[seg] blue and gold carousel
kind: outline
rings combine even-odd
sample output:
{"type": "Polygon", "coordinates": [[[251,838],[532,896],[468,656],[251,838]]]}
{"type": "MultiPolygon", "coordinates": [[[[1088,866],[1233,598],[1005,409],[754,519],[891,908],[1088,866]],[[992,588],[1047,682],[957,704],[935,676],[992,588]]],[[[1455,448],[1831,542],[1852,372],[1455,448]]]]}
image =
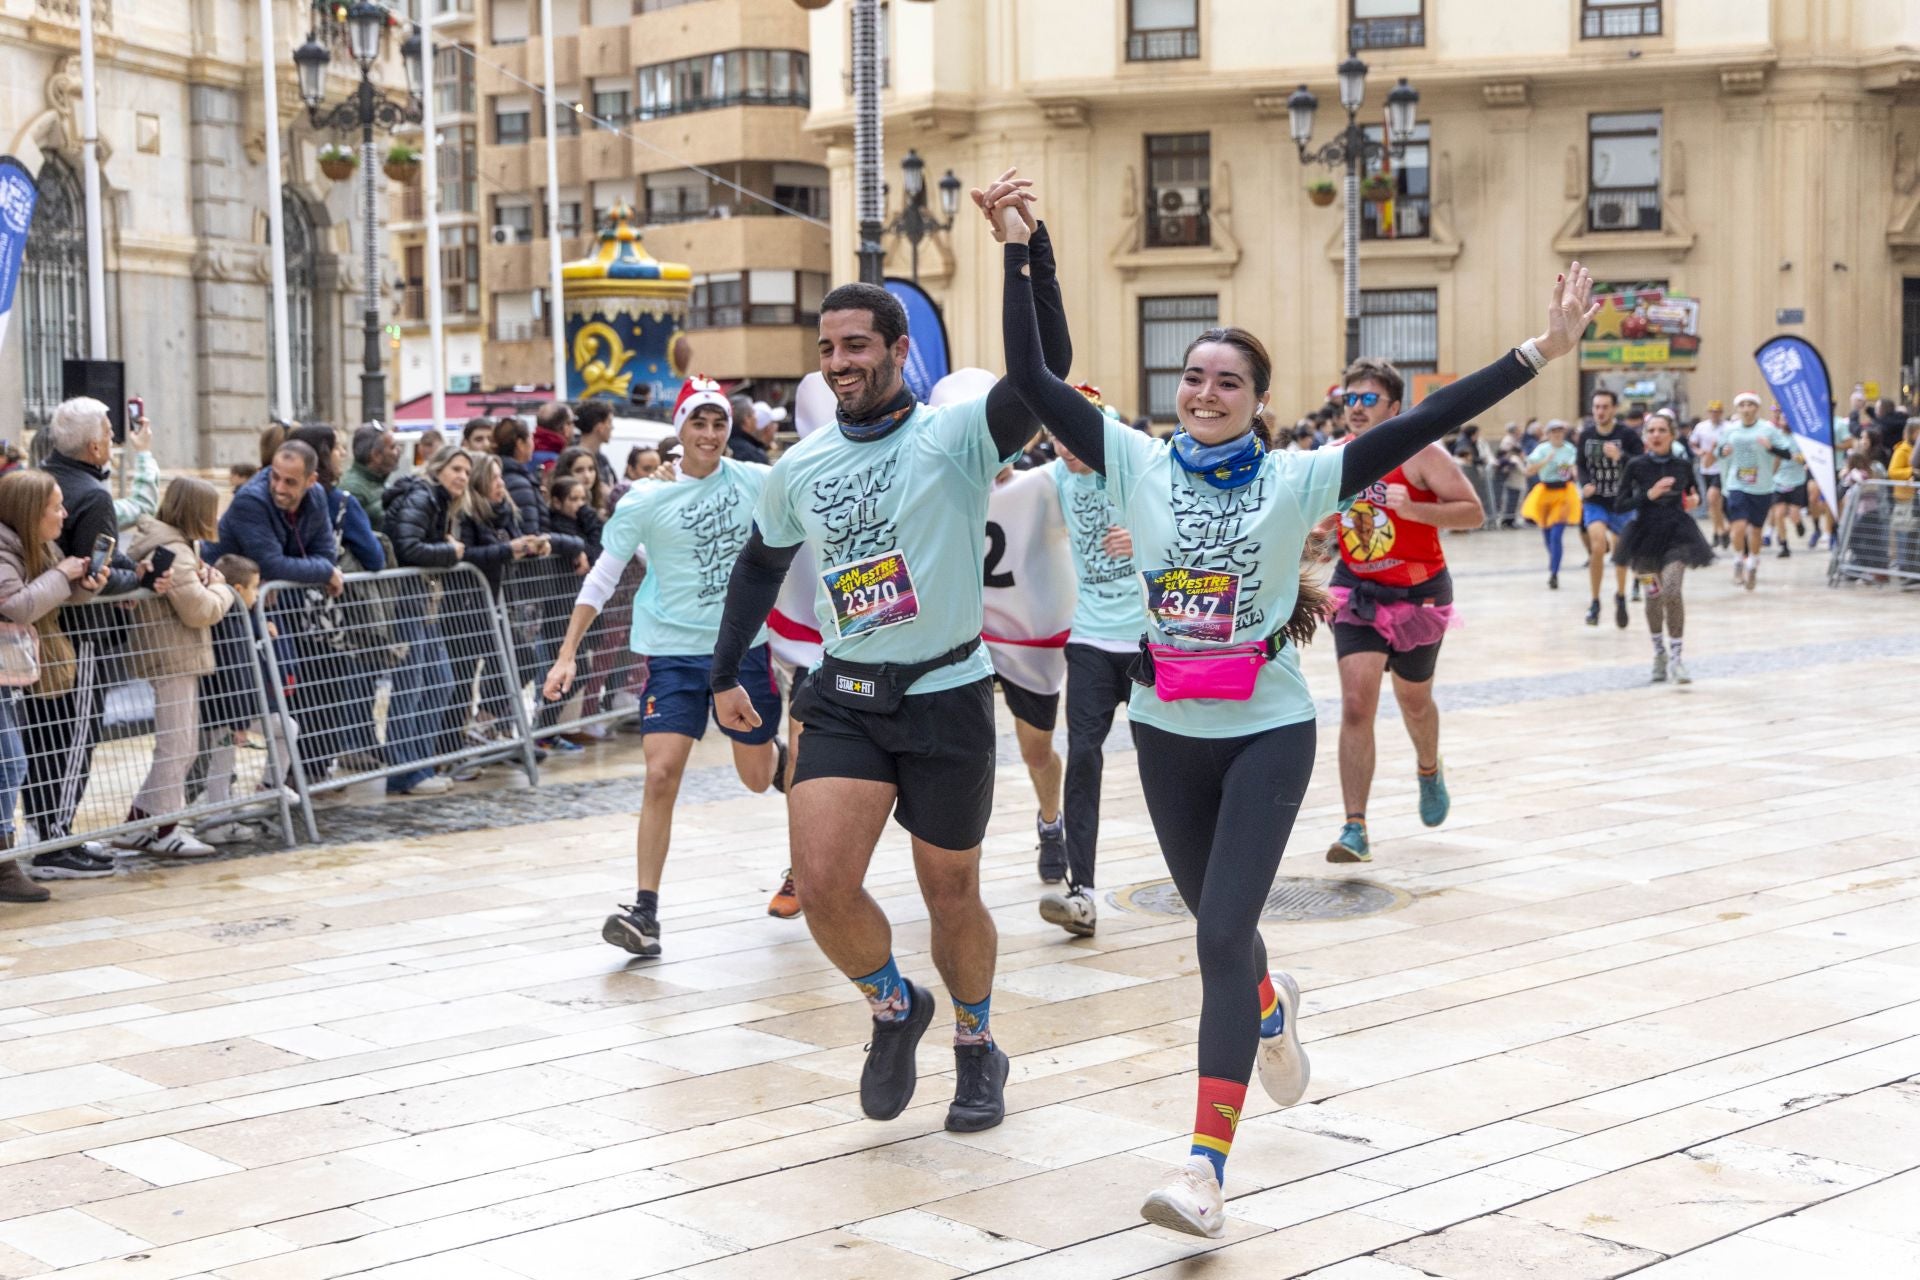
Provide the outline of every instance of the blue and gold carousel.
{"type": "Polygon", "coordinates": [[[569,357],[567,397],[574,401],[599,397],[661,407],[672,405],[683,381],[690,347],[684,331],[693,276],[687,264],[659,262],[648,253],[634,224],[634,210],[624,201],[614,205],[600,234],[600,246],[593,256],[563,265],[566,344],[569,357]]]}

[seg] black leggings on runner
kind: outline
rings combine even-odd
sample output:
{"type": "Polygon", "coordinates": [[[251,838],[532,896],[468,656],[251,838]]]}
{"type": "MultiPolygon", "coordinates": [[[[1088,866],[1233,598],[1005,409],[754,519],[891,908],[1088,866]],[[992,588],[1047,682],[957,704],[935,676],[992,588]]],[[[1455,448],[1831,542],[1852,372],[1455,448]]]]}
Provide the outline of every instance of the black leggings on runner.
{"type": "Polygon", "coordinates": [[[1687,566],[1684,562],[1676,561],[1665,564],[1658,576],[1642,575],[1647,585],[1644,595],[1646,615],[1651,633],[1658,637],[1663,633],[1675,640],[1682,639],[1684,634],[1685,612],[1683,581],[1687,566]]]}
{"type": "Polygon", "coordinates": [[[1136,722],[1131,725],[1147,808],[1172,878],[1196,920],[1196,940],[1203,987],[1198,1042],[1199,1075],[1242,1083],[1251,1079],[1259,1032],[1258,982],[1267,971],[1267,955],[1258,925],[1313,768],[1317,726],[1308,720],[1247,736],[1219,739],[1188,737],[1136,722]]]}

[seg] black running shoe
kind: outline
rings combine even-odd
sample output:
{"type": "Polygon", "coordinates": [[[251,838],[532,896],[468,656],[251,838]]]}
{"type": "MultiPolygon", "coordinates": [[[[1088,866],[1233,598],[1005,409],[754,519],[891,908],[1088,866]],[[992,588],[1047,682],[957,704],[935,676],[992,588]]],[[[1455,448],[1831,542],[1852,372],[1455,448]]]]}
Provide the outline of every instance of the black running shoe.
{"type": "Polygon", "coordinates": [[[1628,627],[1630,623],[1627,601],[1624,596],[1616,594],[1614,605],[1614,619],[1618,628],[1624,629],[1628,627]]]}
{"type": "Polygon", "coordinates": [[[602,935],[603,940],[640,958],[658,958],[662,953],[660,942],[660,928],[655,914],[633,905],[622,905],[619,913],[608,916],[603,924],[602,935]]]}
{"type": "Polygon", "coordinates": [[[787,788],[787,777],[789,758],[789,749],[785,739],[776,738],[776,765],[771,785],[776,792],[785,795],[787,788]]]}
{"type": "Polygon", "coordinates": [[[997,1126],[1005,1115],[1004,1088],[1010,1066],[1008,1056],[996,1044],[955,1045],[956,1073],[955,1095],[947,1115],[945,1127],[948,1131],[965,1133],[982,1131],[997,1126]]]}
{"type": "Polygon", "coordinates": [[[1549,579],[1548,585],[1550,590],[1557,590],[1559,587],[1558,577],[1557,573],[1551,573],[1549,579]]]}
{"type": "Polygon", "coordinates": [[[1044,820],[1037,817],[1037,827],[1039,844],[1038,875],[1043,882],[1050,884],[1060,883],[1065,880],[1068,868],[1063,819],[1057,819],[1050,827],[1044,820]]]}
{"type": "Polygon", "coordinates": [[[1585,617],[1586,626],[1598,626],[1601,613],[1601,606],[1598,599],[1594,599],[1591,603],[1585,617]]]}
{"type": "Polygon", "coordinates": [[[1781,545],[1777,554],[1777,558],[1790,558],[1791,554],[1790,546],[1783,540],[1781,545]]]}
{"type": "Polygon", "coordinates": [[[116,874],[115,862],[110,858],[98,858],[80,847],[70,847],[33,856],[28,868],[28,874],[36,880],[106,878],[116,874]]]}
{"type": "Polygon", "coordinates": [[[907,1018],[894,1021],[874,1021],[861,1078],[860,1090],[862,1111],[868,1118],[884,1121],[897,1117],[910,1103],[917,1081],[914,1055],[919,1041],[930,1023],[934,1009],[931,993],[909,980],[910,1008],[907,1018]]]}

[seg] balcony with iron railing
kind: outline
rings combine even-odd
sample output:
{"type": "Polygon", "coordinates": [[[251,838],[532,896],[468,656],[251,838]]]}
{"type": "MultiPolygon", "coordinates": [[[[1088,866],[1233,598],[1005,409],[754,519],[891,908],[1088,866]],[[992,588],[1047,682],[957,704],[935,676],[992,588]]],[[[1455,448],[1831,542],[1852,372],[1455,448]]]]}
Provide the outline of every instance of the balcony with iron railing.
{"type": "Polygon", "coordinates": [[[1135,31],[1129,33],[1127,44],[1127,61],[1134,62],[1191,59],[1200,57],[1199,31],[1196,26],[1190,28],[1135,31]]]}
{"type": "Polygon", "coordinates": [[[1595,189],[1589,194],[1587,228],[1589,232],[1659,231],[1662,227],[1660,193],[1657,187],[1595,189]]]}
{"type": "Polygon", "coordinates": [[[1429,234],[1430,200],[1424,196],[1395,195],[1390,205],[1386,202],[1365,201],[1361,207],[1361,237],[1362,241],[1426,238],[1429,234]]]}
{"type": "Polygon", "coordinates": [[[1351,24],[1349,37],[1352,48],[1356,51],[1423,47],[1425,42],[1424,19],[1418,16],[1382,17],[1358,19],[1351,24]]]}

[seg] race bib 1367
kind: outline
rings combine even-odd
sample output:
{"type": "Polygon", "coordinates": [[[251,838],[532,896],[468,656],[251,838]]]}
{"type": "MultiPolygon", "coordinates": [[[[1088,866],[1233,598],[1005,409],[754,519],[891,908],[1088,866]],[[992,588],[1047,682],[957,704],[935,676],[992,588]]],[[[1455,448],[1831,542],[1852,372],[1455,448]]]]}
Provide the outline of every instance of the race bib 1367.
{"type": "Polygon", "coordinates": [[[1144,573],[1149,614],[1169,638],[1226,644],[1232,640],[1241,577],[1238,573],[1178,567],[1144,573]]]}

